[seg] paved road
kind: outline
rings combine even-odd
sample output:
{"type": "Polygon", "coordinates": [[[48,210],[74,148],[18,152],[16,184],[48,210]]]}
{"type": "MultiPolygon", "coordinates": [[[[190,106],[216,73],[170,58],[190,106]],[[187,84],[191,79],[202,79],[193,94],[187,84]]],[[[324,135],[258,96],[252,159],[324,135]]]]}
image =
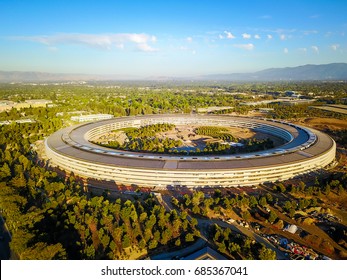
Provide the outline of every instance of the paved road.
{"type": "Polygon", "coordinates": [[[236,224],[231,224],[224,222],[220,220],[212,219],[198,219],[200,229],[201,228],[206,228],[211,225],[216,224],[222,227],[227,227],[236,232],[238,232],[251,238],[256,240],[259,243],[263,244],[268,248],[273,249],[276,253],[278,261],[279,260],[284,260],[289,259],[284,253],[266,239],[259,235],[253,231],[244,227],[240,226],[236,224]]]}
{"type": "Polygon", "coordinates": [[[151,257],[151,260],[165,260],[178,259],[185,256],[189,255],[205,247],[207,243],[204,239],[200,238],[195,242],[195,243],[190,246],[186,248],[181,249],[176,251],[171,252],[167,252],[156,255],[151,257]]]}

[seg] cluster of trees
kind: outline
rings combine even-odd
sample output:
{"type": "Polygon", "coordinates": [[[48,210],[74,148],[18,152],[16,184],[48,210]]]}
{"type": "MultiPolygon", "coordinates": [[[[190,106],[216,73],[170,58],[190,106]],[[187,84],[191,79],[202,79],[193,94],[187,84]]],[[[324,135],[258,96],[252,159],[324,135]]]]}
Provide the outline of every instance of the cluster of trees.
{"type": "Polygon", "coordinates": [[[323,198],[327,198],[331,194],[339,196],[343,195],[347,189],[347,173],[339,173],[337,174],[332,174],[327,178],[319,180],[317,179],[315,180],[314,185],[307,185],[303,182],[301,182],[297,185],[290,185],[286,187],[281,183],[275,185],[274,189],[278,192],[285,193],[290,193],[293,197],[290,199],[283,199],[280,204],[283,210],[292,218],[297,210],[304,210],[310,207],[315,207],[320,205],[323,198]]]}
{"type": "Polygon", "coordinates": [[[223,154],[229,154],[244,153],[253,152],[270,149],[274,147],[274,145],[273,141],[269,138],[261,140],[258,140],[254,138],[250,139],[244,139],[239,142],[243,145],[241,146],[232,146],[228,144],[225,144],[217,142],[210,142],[206,144],[206,146],[202,152],[206,154],[216,153],[223,154]]]}
{"type": "Polygon", "coordinates": [[[181,140],[176,140],[168,138],[161,139],[157,137],[150,138],[145,138],[143,139],[139,138],[131,139],[122,145],[117,141],[111,141],[107,143],[101,143],[93,142],[93,143],[106,147],[117,149],[133,151],[142,152],[166,153],[178,153],[178,150],[173,148],[183,145],[182,144],[181,140]]]}
{"type": "Polygon", "coordinates": [[[315,177],[314,181],[307,184],[303,181],[301,181],[297,184],[289,184],[286,186],[282,183],[276,183],[273,187],[273,191],[281,193],[285,193],[289,192],[292,196],[300,196],[302,195],[306,197],[311,197],[315,196],[320,197],[327,196],[332,192],[336,195],[342,195],[347,189],[347,173],[343,172],[332,172],[326,177],[319,178],[315,177]]]}
{"type": "MultiPolygon", "coordinates": [[[[15,102],[19,102],[28,99],[39,99],[43,97],[52,100],[57,107],[49,109],[53,112],[66,112],[64,118],[70,118],[69,111],[84,111],[86,107],[90,113],[106,113],[120,116],[144,114],[173,113],[186,113],[197,112],[197,108],[205,108],[211,106],[231,106],[231,109],[217,111],[216,113],[234,113],[245,114],[251,110],[260,107],[239,105],[240,102],[272,99],[283,96],[287,90],[293,90],[305,95],[309,93],[313,96],[325,96],[317,102],[340,103],[345,96],[346,88],[346,83],[289,83],[285,82],[279,83],[246,83],[240,84],[224,83],[210,84],[203,83],[181,84],[156,84],[143,82],[138,84],[134,83],[130,84],[118,81],[115,85],[111,83],[79,85],[23,85],[19,84],[9,85],[0,85],[0,99],[8,99],[15,102]],[[243,94],[233,94],[238,92],[243,94]]],[[[291,106],[271,104],[266,106],[272,107],[276,110],[268,117],[281,118],[289,118],[313,116],[332,116],[332,113],[310,108],[311,105],[295,105],[291,106]]],[[[0,113],[0,119],[14,119],[22,117],[17,110],[13,110],[7,114],[0,113]]],[[[335,116],[342,119],[343,115],[340,114],[335,116]]]]}
{"type": "Polygon", "coordinates": [[[221,190],[216,190],[212,196],[206,196],[202,191],[196,191],[191,194],[185,194],[180,201],[173,197],[172,203],[178,207],[183,211],[189,210],[194,214],[205,216],[209,216],[212,212],[216,214],[221,214],[223,210],[240,212],[243,217],[244,215],[247,221],[250,213],[245,209],[256,209],[258,206],[263,207],[269,204],[275,203],[273,197],[270,192],[265,195],[253,196],[249,196],[245,194],[234,194],[222,195],[221,190]]]}
{"type": "Polygon", "coordinates": [[[270,149],[274,147],[274,145],[273,141],[269,138],[259,140],[255,138],[250,138],[252,139],[246,139],[241,141],[241,143],[244,145],[239,149],[243,152],[253,152],[257,151],[270,149]]]}
{"type": "Polygon", "coordinates": [[[125,145],[121,147],[121,149],[133,151],[155,152],[160,153],[168,153],[173,152],[173,148],[177,147],[182,145],[182,141],[168,138],[164,138],[162,139],[157,137],[153,137],[151,138],[135,138],[129,139],[129,141],[125,143],[125,145]]]}
{"type": "Polygon", "coordinates": [[[194,151],[189,151],[189,155],[197,155],[220,154],[231,154],[244,153],[253,152],[270,149],[274,147],[273,141],[269,138],[261,140],[253,139],[246,139],[240,140],[241,145],[237,146],[233,146],[227,143],[213,142],[207,142],[203,150],[201,150],[198,148],[194,151]]]}
{"type": "Polygon", "coordinates": [[[293,119],[297,118],[318,117],[323,117],[341,119],[347,119],[347,116],[343,114],[329,111],[326,111],[315,108],[312,107],[312,104],[301,104],[288,106],[288,105],[275,104],[267,105],[275,110],[270,112],[267,115],[268,118],[279,119],[293,119]]]}
{"type": "Polygon", "coordinates": [[[281,183],[274,184],[273,189],[274,193],[268,192],[263,195],[232,194],[222,195],[219,190],[215,190],[213,196],[205,196],[203,192],[197,191],[190,195],[186,193],[179,202],[175,197],[172,202],[182,210],[190,211],[194,214],[208,217],[214,214],[222,214],[226,211],[233,211],[246,220],[250,220],[251,217],[263,221],[267,221],[272,224],[276,221],[278,217],[274,211],[263,211],[268,206],[276,207],[280,211],[287,214],[292,219],[295,215],[296,211],[304,210],[310,207],[320,206],[323,198],[328,196],[332,193],[335,195],[343,195],[347,189],[347,173],[339,173],[333,174],[328,178],[316,181],[315,185],[307,186],[303,181],[295,185],[291,185],[285,186],[281,183]]]}
{"type": "Polygon", "coordinates": [[[199,135],[203,135],[208,136],[222,140],[227,141],[234,142],[238,142],[238,139],[231,134],[229,132],[228,128],[224,127],[212,126],[202,126],[195,128],[194,132],[199,135]]]}
{"type": "Polygon", "coordinates": [[[125,133],[127,137],[127,142],[126,140],[122,146],[118,141],[111,141],[106,144],[98,144],[103,146],[112,148],[125,150],[147,152],[168,153],[173,152],[173,148],[177,147],[182,145],[182,141],[169,138],[160,138],[155,135],[159,132],[164,132],[173,129],[176,125],[165,123],[161,124],[157,124],[149,125],[138,128],[128,128],[122,129],[125,133]]]}
{"type": "Polygon", "coordinates": [[[211,230],[210,234],[214,243],[217,245],[218,251],[229,256],[230,257],[236,259],[259,260],[276,260],[276,253],[272,250],[265,247],[265,245],[258,243],[254,240],[244,236],[238,233],[232,232],[230,228],[223,228],[215,224],[211,230]]]}
{"type": "Polygon", "coordinates": [[[163,123],[161,124],[157,124],[149,125],[138,128],[129,128],[123,129],[129,139],[120,148],[125,150],[151,152],[166,153],[170,152],[172,148],[182,145],[182,141],[169,138],[160,138],[155,135],[159,132],[163,132],[168,131],[174,128],[175,124],[163,123]]]}
{"type": "MultiPolygon", "coordinates": [[[[158,204],[154,196],[150,195],[142,200],[134,201],[120,199],[113,201],[103,197],[94,197],[85,193],[77,178],[71,174],[65,178],[60,177],[56,172],[48,170],[44,167],[45,163],[37,160],[35,151],[31,147],[38,138],[46,135],[52,124],[46,126],[44,121],[33,124],[13,124],[0,127],[0,205],[1,213],[5,220],[12,235],[10,246],[13,252],[21,259],[121,259],[128,258],[132,251],[150,252],[161,246],[178,246],[185,242],[191,242],[199,233],[193,224],[187,220],[186,213],[168,212],[158,204]],[[34,133],[36,125],[40,127],[39,134],[34,133]]],[[[44,115],[38,115],[38,120],[45,119],[44,115]]]]}
{"type": "Polygon", "coordinates": [[[123,129],[122,129],[125,133],[129,139],[143,138],[154,137],[159,132],[163,132],[168,131],[176,127],[175,126],[174,124],[164,123],[157,123],[159,124],[155,124],[143,126],[139,128],[135,128],[131,127],[123,129]]]}

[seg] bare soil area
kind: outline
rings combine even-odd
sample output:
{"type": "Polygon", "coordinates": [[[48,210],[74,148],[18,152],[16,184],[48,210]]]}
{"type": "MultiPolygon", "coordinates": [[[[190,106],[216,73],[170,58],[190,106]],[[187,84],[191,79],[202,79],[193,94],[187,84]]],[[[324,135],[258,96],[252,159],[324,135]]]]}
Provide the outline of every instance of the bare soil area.
{"type": "Polygon", "coordinates": [[[107,133],[106,133],[97,138],[92,139],[90,140],[98,142],[102,144],[107,143],[112,141],[116,141],[122,145],[123,145],[125,141],[127,138],[126,134],[122,131],[112,131],[107,133]]]}
{"type": "Polygon", "coordinates": [[[340,130],[347,129],[347,121],[345,120],[336,119],[332,118],[307,118],[303,119],[300,119],[298,122],[303,125],[314,128],[318,130],[322,130],[323,131],[327,129],[332,130],[340,130]]]}

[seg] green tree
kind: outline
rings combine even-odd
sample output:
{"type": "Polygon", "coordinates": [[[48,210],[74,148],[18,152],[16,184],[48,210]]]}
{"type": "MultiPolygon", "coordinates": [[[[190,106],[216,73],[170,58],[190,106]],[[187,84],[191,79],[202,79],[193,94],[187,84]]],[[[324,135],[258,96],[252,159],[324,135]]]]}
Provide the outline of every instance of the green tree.
{"type": "Polygon", "coordinates": [[[158,241],[156,240],[151,240],[149,243],[149,247],[147,248],[151,249],[155,249],[158,245],[158,241]]]}
{"type": "Polygon", "coordinates": [[[269,217],[268,220],[271,224],[275,222],[278,217],[276,213],[274,211],[270,211],[269,217]]]}
{"type": "Polygon", "coordinates": [[[191,225],[194,227],[198,225],[198,220],[196,218],[192,218],[191,221],[191,225]]]}
{"type": "Polygon", "coordinates": [[[3,179],[11,176],[11,169],[10,169],[8,164],[5,162],[1,168],[0,171],[0,178],[3,179]]]}
{"type": "Polygon", "coordinates": [[[292,205],[290,201],[286,201],[284,204],[283,208],[288,214],[291,208],[292,210],[292,205]]]}
{"type": "Polygon", "coordinates": [[[122,247],[125,248],[129,247],[131,244],[130,239],[128,235],[124,235],[122,239],[122,247]]]}
{"type": "Polygon", "coordinates": [[[262,196],[259,200],[259,205],[263,207],[267,205],[267,200],[265,196],[262,196]]]}
{"type": "Polygon", "coordinates": [[[247,210],[246,210],[242,212],[242,217],[244,220],[249,221],[249,220],[251,217],[251,215],[249,211],[247,210]]]}
{"type": "Polygon", "coordinates": [[[177,238],[175,242],[175,246],[177,247],[181,246],[181,242],[180,238],[177,238]]]}
{"type": "Polygon", "coordinates": [[[34,246],[29,248],[24,252],[21,255],[21,259],[26,260],[57,260],[66,259],[66,252],[62,245],[62,244],[59,243],[54,245],[49,245],[45,243],[41,242],[37,242],[34,246]]]}
{"type": "Polygon", "coordinates": [[[186,193],[183,197],[185,202],[185,205],[188,207],[191,203],[191,199],[189,195],[187,194],[186,193]]]}
{"type": "Polygon", "coordinates": [[[258,204],[258,203],[257,199],[253,196],[251,196],[249,200],[249,206],[252,208],[256,207],[258,204]]]}
{"type": "Polygon", "coordinates": [[[185,241],[188,242],[193,242],[194,240],[194,235],[190,233],[188,233],[185,238],[185,241]]]}
{"type": "Polygon", "coordinates": [[[234,242],[231,242],[229,246],[229,251],[232,253],[241,253],[241,249],[240,245],[234,242]]]}
{"type": "Polygon", "coordinates": [[[268,248],[266,248],[262,243],[262,246],[259,251],[259,259],[262,260],[276,260],[276,252],[268,248]]]}
{"type": "Polygon", "coordinates": [[[200,214],[200,207],[196,205],[195,205],[192,210],[193,213],[196,214],[200,214]]]}
{"type": "Polygon", "coordinates": [[[202,201],[204,197],[204,193],[200,191],[194,193],[192,198],[191,201],[193,206],[199,206],[200,202],[202,201]]]}

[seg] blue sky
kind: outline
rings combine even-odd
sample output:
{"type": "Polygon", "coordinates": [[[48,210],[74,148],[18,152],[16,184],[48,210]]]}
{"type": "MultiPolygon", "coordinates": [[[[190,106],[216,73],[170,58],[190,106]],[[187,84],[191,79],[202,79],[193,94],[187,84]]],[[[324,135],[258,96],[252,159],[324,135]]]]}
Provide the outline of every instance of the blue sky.
{"type": "Polygon", "coordinates": [[[287,67],[308,64],[322,64],[336,62],[347,62],[347,1],[339,0],[322,1],[316,0],[283,1],[279,0],[269,1],[197,0],[129,1],[103,0],[94,1],[34,0],[28,1],[0,0],[0,70],[11,71],[35,71],[61,73],[110,74],[120,77],[144,77],[171,76],[184,77],[208,74],[250,72],[275,67],[287,67]]]}

